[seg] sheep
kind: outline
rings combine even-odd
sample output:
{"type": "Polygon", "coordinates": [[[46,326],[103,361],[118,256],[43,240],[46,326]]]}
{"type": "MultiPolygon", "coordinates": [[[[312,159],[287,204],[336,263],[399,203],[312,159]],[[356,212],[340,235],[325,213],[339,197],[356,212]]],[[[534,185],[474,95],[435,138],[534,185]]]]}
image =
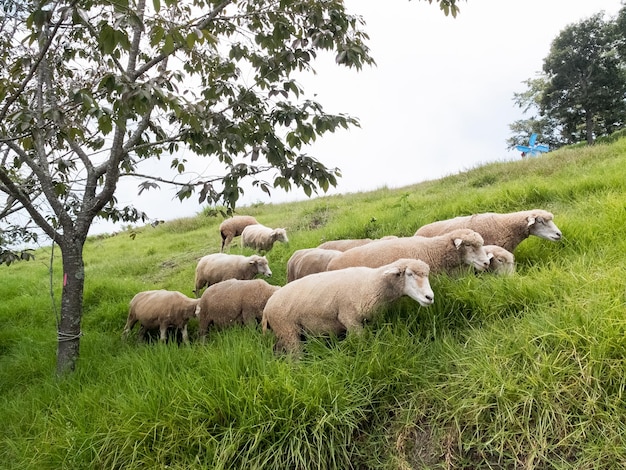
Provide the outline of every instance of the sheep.
{"type": "MultiPolygon", "coordinates": [[[[331,240],[320,244],[317,248],[323,249],[343,251],[356,247],[361,246],[376,240],[368,238],[362,239],[351,239],[331,240]]],[[[377,240],[394,239],[398,237],[393,235],[388,235],[383,237],[377,240]]]]}
{"type": "Polygon", "coordinates": [[[234,237],[241,235],[245,227],[250,225],[254,225],[260,223],[252,216],[234,216],[231,218],[225,220],[220,224],[219,229],[222,240],[221,248],[220,252],[224,252],[225,247],[228,247],[234,237]]]}
{"type": "Polygon", "coordinates": [[[467,228],[477,231],[482,235],[486,245],[497,245],[512,253],[519,244],[531,235],[552,241],[559,241],[562,237],[562,233],[553,221],[553,214],[542,209],[534,209],[530,210],[500,214],[496,213],[485,213],[459,217],[435,222],[423,226],[416,231],[415,235],[428,237],[438,235],[459,228],[467,228]]]}
{"type": "Polygon", "coordinates": [[[487,269],[489,265],[489,260],[483,246],[483,240],[480,234],[468,229],[460,229],[440,236],[431,238],[421,237],[401,237],[394,239],[376,241],[359,247],[353,248],[332,259],[327,266],[328,271],[354,266],[378,267],[392,262],[397,259],[404,258],[420,259],[428,264],[432,273],[446,272],[451,273],[464,264],[473,265],[479,272],[487,269]]]}
{"type": "Polygon", "coordinates": [[[272,273],[265,256],[253,255],[249,256],[219,253],[214,253],[202,257],[198,262],[195,275],[195,287],[194,292],[197,296],[202,288],[229,279],[252,280],[258,273],[270,277],[272,273]]]}
{"type": "Polygon", "coordinates": [[[264,333],[270,328],[276,336],[275,351],[279,352],[298,353],[301,347],[300,335],[305,332],[316,334],[339,334],[345,332],[359,334],[363,329],[363,322],[370,319],[385,305],[405,295],[409,296],[423,306],[427,307],[433,303],[434,295],[428,279],[429,271],[428,265],[422,261],[414,259],[399,259],[392,263],[378,268],[355,267],[329,272],[315,273],[288,283],[270,297],[263,311],[262,328],[264,333]]]}
{"type": "Polygon", "coordinates": [[[311,274],[326,271],[327,265],[333,258],[342,253],[342,251],[336,250],[317,248],[304,249],[296,250],[287,262],[287,283],[311,274]]]}
{"type": "Polygon", "coordinates": [[[484,248],[490,260],[490,267],[486,270],[499,275],[508,275],[514,273],[515,269],[515,259],[512,253],[497,245],[485,245],[484,248]]]}
{"type": "Polygon", "coordinates": [[[273,229],[260,224],[256,224],[245,227],[241,235],[242,241],[242,246],[246,247],[250,247],[258,251],[267,251],[271,250],[275,242],[278,241],[287,243],[288,241],[286,230],[283,228],[277,228],[273,229]]]}
{"type": "Polygon", "coordinates": [[[230,279],[210,286],[203,292],[196,309],[196,315],[199,320],[199,337],[204,341],[208,328],[212,324],[221,327],[237,324],[250,324],[256,320],[261,321],[263,310],[267,301],[280,287],[272,285],[261,279],[245,280],[230,279]]]}
{"type": "Polygon", "coordinates": [[[122,335],[125,339],[138,321],[141,326],[138,337],[143,340],[147,331],[151,329],[160,328],[160,342],[166,342],[168,326],[182,329],[183,342],[188,343],[187,322],[194,316],[199,299],[192,299],[178,291],[158,290],[150,290],[137,293],[130,302],[128,318],[122,335]]]}
{"type": "Polygon", "coordinates": [[[348,249],[364,245],[374,241],[368,237],[363,239],[353,239],[331,240],[327,241],[319,245],[317,248],[321,249],[342,251],[347,251],[348,249]]]}

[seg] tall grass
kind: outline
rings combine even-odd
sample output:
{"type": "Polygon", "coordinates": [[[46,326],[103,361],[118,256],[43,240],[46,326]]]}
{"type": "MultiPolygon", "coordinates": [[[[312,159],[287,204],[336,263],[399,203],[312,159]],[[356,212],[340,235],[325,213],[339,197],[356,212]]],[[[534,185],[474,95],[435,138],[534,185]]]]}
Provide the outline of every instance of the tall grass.
{"type": "MultiPolygon", "coordinates": [[[[539,207],[552,211],[565,239],[560,244],[531,237],[516,248],[517,272],[511,278],[469,273],[430,276],[436,299],[432,307],[423,309],[409,299],[398,300],[370,323],[362,336],[307,338],[304,356],[299,360],[274,356],[272,334],[262,335],[259,327],[241,327],[211,332],[205,345],[193,341],[198,323],[191,321],[192,345],[145,343],[120,339],[129,300],[137,291],[158,288],[179,290],[191,296],[196,259],[219,249],[218,218],[205,213],[152,227],[136,227],[116,235],[91,237],[85,247],[86,283],[81,356],[76,374],[63,379],[55,378],[56,325],[62,277],[58,253],[51,265],[50,247],[39,250],[35,261],[0,268],[0,467],[9,469],[110,468],[322,469],[503,468],[621,468],[626,466],[626,420],[624,358],[626,354],[625,279],[626,225],[626,139],[603,146],[558,150],[536,159],[484,165],[465,172],[409,187],[326,197],[280,205],[264,204],[242,209],[268,225],[287,227],[290,243],[277,245],[268,255],[275,285],[284,284],[286,263],[294,250],[316,245],[328,239],[412,235],[420,225],[438,219],[483,211],[510,211],[539,207]]],[[[235,243],[232,253],[253,253],[235,243]]]]}

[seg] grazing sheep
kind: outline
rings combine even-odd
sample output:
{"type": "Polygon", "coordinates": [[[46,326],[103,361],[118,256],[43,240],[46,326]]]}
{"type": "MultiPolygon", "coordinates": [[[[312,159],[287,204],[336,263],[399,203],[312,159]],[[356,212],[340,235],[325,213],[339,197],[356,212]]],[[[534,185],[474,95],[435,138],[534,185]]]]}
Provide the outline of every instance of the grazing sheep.
{"type": "Polygon", "coordinates": [[[123,337],[127,337],[130,331],[138,321],[141,326],[138,337],[143,340],[147,331],[158,327],[160,331],[160,341],[165,343],[167,336],[167,330],[169,326],[182,330],[183,341],[188,344],[187,322],[194,316],[199,299],[192,299],[178,291],[158,290],[151,290],[138,293],[131,300],[127,322],[123,331],[123,337]]]}
{"type": "Polygon", "coordinates": [[[489,260],[483,246],[483,240],[480,234],[468,229],[460,229],[440,236],[431,238],[421,237],[401,237],[394,239],[377,241],[348,250],[330,261],[327,268],[328,271],[354,266],[378,267],[392,262],[401,258],[409,258],[420,259],[428,264],[432,273],[452,272],[464,264],[473,265],[477,270],[484,271],[489,265],[489,260]]]}
{"type": "MultiPolygon", "coordinates": [[[[373,241],[377,241],[374,239],[367,238],[363,239],[351,239],[331,240],[321,244],[316,248],[331,250],[346,251],[349,249],[367,244],[373,241]]],[[[393,235],[389,235],[381,238],[379,240],[395,239],[397,237],[393,235]]]]}
{"type": "Polygon", "coordinates": [[[490,260],[490,265],[487,270],[499,275],[508,275],[514,273],[515,269],[515,259],[512,253],[497,245],[485,245],[484,248],[490,260]]]}
{"type": "Polygon", "coordinates": [[[315,248],[309,248],[295,251],[288,261],[287,266],[287,283],[314,273],[326,271],[327,265],[333,258],[342,253],[342,251],[329,249],[315,248]]]}
{"type": "Polygon", "coordinates": [[[196,308],[196,315],[199,320],[199,336],[204,341],[208,329],[211,324],[221,327],[229,326],[235,324],[248,324],[256,320],[261,321],[263,310],[267,301],[280,287],[271,285],[262,279],[244,280],[231,279],[210,286],[204,292],[196,308]]]}
{"type": "Polygon", "coordinates": [[[265,256],[252,255],[248,256],[219,253],[215,253],[204,256],[199,260],[196,268],[194,293],[197,297],[202,288],[229,279],[251,280],[258,274],[262,274],[269,278],[272,274],[265,256]]]}
{"type": "Polygon", "coordinates": [[[500,214],[496,213],[485,213],[459,217],[435,222],[425,225],[418,229],[414,235],[432,237],[459,228],[468,228],[476,231],[482,235],[486,245],[497,245],[511,252],[524,240],[532,235],[556,242],[562,238],[562,233],[554,223],[552,213],[539,209],[500,214]]]}
{"type": "Polygon", "coordinates": [[[219,229],[222,239],[221,252],[224,252],[224,249],[229,246],[234,237],[241,235],[244,228],[250,225],[258,224],[258,222],[253,216],[245,216],[234,216],[231,218],[225,220],[220,224],[219,229]]]}
{"type": "Polygon", "coordinates": [[[380,268],[355,267],[336,271],[312,274],[292,282],[282,287],[270,297],[263,312],[262,326],[264,332],[270,327],[277,339],[275,351],[298,352],[301,346],[300,335],[305,332],[316,334],[360,333],[363,328],[363,322],[371,318],[383,306],[405,295],[409,296],[423,306],[430,306],[435,298],[428,279],[429,271],[428,265],[422,261],[414,259],[401,259],[380,268]]]}
{"type": "Polygon", "coordinates": [[[241,235],[242,241],[242,246],[246,247],[250,247],[258,251],[270,251],[276,241],[284,242],[288,242],[287,234],[285,228],[277,228],[273,229],[260,224],[256,224],[245,227],[241,235]]]}
{"type": "Polygon", "coordinates": [[[353,239],[331,240],[325,242],[319,245],[317,248],[321,249],[342,251],[346,251],[349,249],[367,244],[374,240],[369,238],[365,238],[363,239],[353,239]]]}

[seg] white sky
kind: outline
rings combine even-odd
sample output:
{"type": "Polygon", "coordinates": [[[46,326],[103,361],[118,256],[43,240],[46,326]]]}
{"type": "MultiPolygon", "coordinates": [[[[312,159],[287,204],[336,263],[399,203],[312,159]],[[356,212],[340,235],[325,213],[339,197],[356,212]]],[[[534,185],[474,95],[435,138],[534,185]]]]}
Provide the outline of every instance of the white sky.
{"type": "MultiPolygon", "coordinates": [[[[307,152],[329,167],[340,167],[343,176],[329,194],[375,190],[384,186],[396,188],[457,173],[488,162],[520,159],[519,152],[506,150],[506,140],[511,134],[508,125],[524,116],[513,102],[513,93],[526,90],[522,82],[540,71],[552,41],[564,27],[602,11],[613,17],[621,7],[620,0],[472,0],[460,2],[461,13],[456,18],[446,17],[435,2],[431,5],[425,0],[344,0],[349,13],[363,15],[370,38],[369,45],[377,66],[356,72],[335,65],[332,57],[320,57],[315,66],[318,74],[302,77],[300,81],[307,95],[319,101],[327,112],[348,114],[360,119],[361,127],[325,135],[307,152]]],[[[173,198],[174,191],[162,185],[161,190],[145,192],[137,198],[137,182],[128,182],[121,185],[117,196],[121,204],[133,204],[154,219],[168,220],[195,215],[203,209],[195,197],[181,202],[173,198]]],[[[275,189],[271,199],[261,191],[248,189],[240,205],[261,202],[279,202],[307,199],[302,191],[295,189],[290,194],[275,189]]],[[[91,232],[113,231],[109,224],[98,223],[91,232]]],[[[211,165],[203,162],[203,167],[210,171],[211,165]]]]}

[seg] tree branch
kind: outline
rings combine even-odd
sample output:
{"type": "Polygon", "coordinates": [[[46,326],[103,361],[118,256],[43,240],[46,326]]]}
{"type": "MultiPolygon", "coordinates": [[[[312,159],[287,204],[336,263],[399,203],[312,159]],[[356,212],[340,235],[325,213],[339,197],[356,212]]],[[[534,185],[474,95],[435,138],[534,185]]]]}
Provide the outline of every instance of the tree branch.
{"type": "MultiPolygon", "coordinates": [[[[15,93],[9,97],[0,111],[0,121],[4,120],[10,107],[19,97],[23,92],[30,81],[33,77],[39,66],[50,48],[54,38],[65,18],[65,13],[59,20],[55,26],[51,34],[43,46],[37,58],[31,67],[27,75],[15,93]]],[[[72,0],[69,6],[71,8],[75,6],[79,0],[72,0]]]]}
{"type": "MultiPolygon", "coordinates": [[[[149,70],[157,64],[173,54],[184,46],[183,43],[175,46],[171,52],[167,53],[162,53],[147,62],[134,73],[131,78],[134,80],[149,70]]],[[[214,20],[217,15],[229,5],[234,0],[225,0],[218,5],[201,21],[195,26],[199,29],[204,29],[210,22],[214,20]]]]}

